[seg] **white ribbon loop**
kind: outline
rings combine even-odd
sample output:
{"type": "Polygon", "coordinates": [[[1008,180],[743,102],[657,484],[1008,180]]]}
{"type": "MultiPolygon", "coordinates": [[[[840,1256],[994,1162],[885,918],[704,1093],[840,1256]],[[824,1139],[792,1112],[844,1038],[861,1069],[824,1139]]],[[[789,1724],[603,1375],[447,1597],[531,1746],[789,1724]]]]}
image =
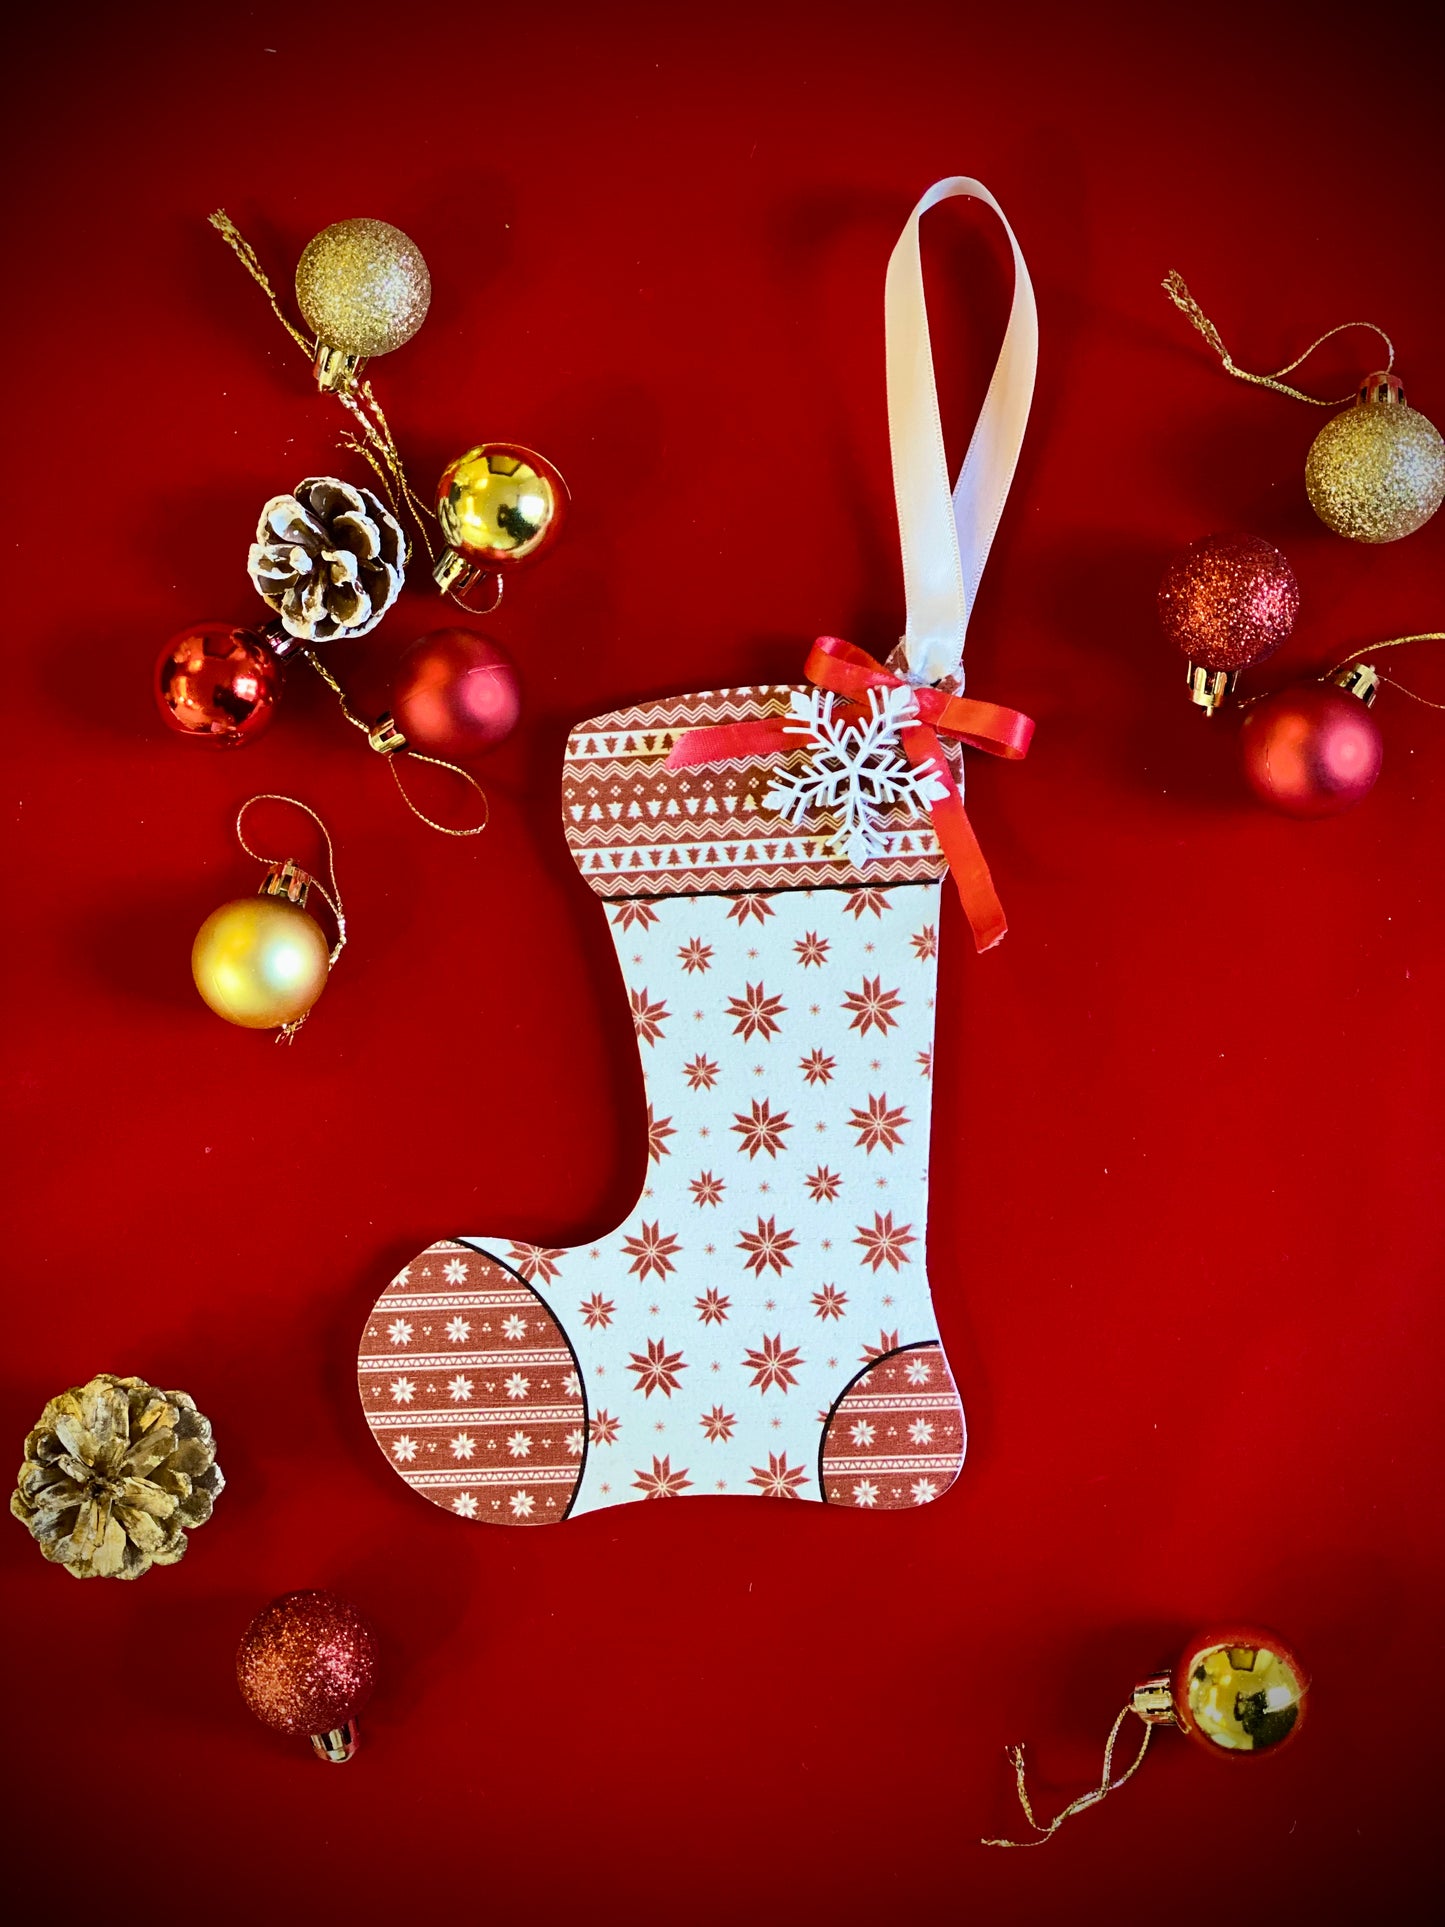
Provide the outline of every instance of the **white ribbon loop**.
{"type": "Polygon", "coordinates": [[[889,427],[907,606],[903,646],[910,678],[923,684],[950,678],[962,689],[962,660],[969,614],[1016,468],[1031,405],[1037,360],[1037,314],[1032,286],[1022,251],[997,201],[983,185],[969,177],[948,177],[929,188],[914,208],[889,260],[885,286],[885,334],[889,427]],[[999,357],[955,487],[950,489],[936,387],[922,272],[919,232],[920,217],[943,200],[962,196],[981,200],[997,214],[1008,235],[1016,274],[1011,309],[999,357]]]}

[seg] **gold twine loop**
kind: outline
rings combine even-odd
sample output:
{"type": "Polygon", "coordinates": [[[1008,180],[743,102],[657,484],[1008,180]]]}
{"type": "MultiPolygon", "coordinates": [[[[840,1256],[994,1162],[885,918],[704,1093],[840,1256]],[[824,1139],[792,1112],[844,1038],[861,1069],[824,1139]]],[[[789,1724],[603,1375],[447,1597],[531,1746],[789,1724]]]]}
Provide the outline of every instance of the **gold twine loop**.
{"type": "Polygon", "coordinates": [[[463,593],[454,588],[449,588],[446,593],[455,604],[466,612],[480,616],[490,615],[501,605],[505,586],[505,579],[498,570],[494,576],[496,586],[493,598],[489,604],[484,607],[480,607],[466,600],[463,593]]]}
{"type": "Polygon", "coordinates": [[[1366,321],[1353,321],[1340,324],[1321,335],[1293,360],[1271,374],[1254,373],[1239,367],[1228,351],[1215,325],[1203,312],[1178,271],[1171,269],[1160,285],[1171,300],[1187,317],[1219,357],[1226,371],[1237,379],[1264,387],[1314,406],[1337,407],[1354,398],[1355,389],[1338,398],[1326,399],[1310,395],[1280,379],[1302,365],[1314,351],[1336,335],[1354,328],[1370,330],[1383,341],[1388,353],[1385,373],[1394,366],[1394,348],[1389,336],[1376,324],[1366,321]]]}
{"type": "Polygon", "coordinates": [[[344,717],[354,727],[366,735],[371,747],[385,757],[398,791],[407,807],[424,824],[441,834],[461,838],[481,834],[489,823],[489,805],[485,790],[471,774],[454,763],[411,749],[402,742],[390,742],[381,725],[368,723],[353,710],[341,684],[311,650],[301,650],[301,656],[335,694],[344,717]],[[473,826],[458,828],[440,823],[425,813],[408,792],[397,765],[403,756],[452,773],[469,785],[481,799],[483,813],[481,822],[473,826]]]}
{"type": "MultiPolygon", "coordinates": [[[[299,809],[316,824],[325,845],[329,888],[313,875],[308,874],[309,884],[330,908],[337,927],[337,939],[328,956],[328,969],[334,968],[347,942],[346,920],[336,876],[333,844],[325,824],[317,813],[298,799],[277,793],[259,793],[247,799],[239,808],[235,823],[235,833],[242,852],[270,869],[293,859],[267,856],[251,848],[246,839],[243,826],[247,811],[256,804],[272,801],[299,809]]],[[[275,1039],[277,1043],[290,1044],[310,1013],[306,1010],[301,1016],[279,1028],[275,1039]]]]}
{"type": "MultiPolygon", "coordinates": [[[[434,515],[411,486],[387,418],[368,380],[361,380],[351,388],[333,391],[360,427],[361,439],[344,434],[343,443],[361,455],[379,478],[392,511],[399,519],[404,509],[411,516],[431,560],[435,559],[428,522],[434,515]]],[[[278,320],[309,361],[313,358],[314,344],[289,318],[253,247],[236,227],[223,208],[209,215],[209,223],[219,232],[263,292],[278,320]]]]}
{"type": "MultiPolygon", "coordinates": [[[[1445,632],[1421,632],[1361,646],[1316,676],[1318,682],[1327,683],[1341,671],[1355,663],[1364,661],[1383,651],[1413,644],[1433,641],[1445,643],[1445,632]]],[[[1423,706],[1438,710],[1445,710],[1445,703],[1425,697],[1393,677],[1378,673],[1379,682],[1394,688],[1407,697],[1423,706]]],[[[1261,691],[1236,700],[1234,707],[1245,708],[1279,692],[1275,691],[1261,691]]]]}
{"type": "Polygon", "coordinates": [[[1148,1749],[1153,1729],[1151,1722],[1144,1722],[1144,1736],[1134,1761],[1117,1779],[1111,1779],[1114,1749],[1124,1722],[1134,1709],[1126,1704],[1115,1719],[1107,1741],[1099,1784],[1074,1800],[1045,1825],[1036,1820],[1027,1788],[1024,1749],[1021,1743],[1006,1750],[1014,1769],[1017,1795],[1027,1821],[1039,1837],[1031,1840],[985,1838],[980,1844],[1007,1848],[1040,1846],[1052,1837],[1067,1819],[1097,1804],[1126,1783],[1139,1770],[1148,1749]]]}
{"type": "MultiPolygon", "coordinates": [[[[1445,632],[1424,632],[1395,638],[1369,645],[1353,652],[1319,678],[1325,681],[1342,669],[1384,650],[1421,642],[1445,642],[1445,632]]],[[[1445,710],[1445,702],[1428,699],[1392,677],[1380,674],[1378,679],[1421,705],[1437,710],[1445,710]]]]}

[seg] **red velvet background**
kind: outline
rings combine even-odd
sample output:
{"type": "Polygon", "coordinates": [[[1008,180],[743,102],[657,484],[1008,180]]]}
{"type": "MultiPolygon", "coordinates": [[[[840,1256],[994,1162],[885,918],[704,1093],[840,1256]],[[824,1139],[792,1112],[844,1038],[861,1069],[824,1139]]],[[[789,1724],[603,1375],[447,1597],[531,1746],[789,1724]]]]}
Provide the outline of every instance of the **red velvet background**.
{"type": "MultiPolygon", "coordinates": [[[[0,1416],[12,1456],[47,1395],[104,1368],[186,1387],[214,1418],[229,1489],[182,1565],[130,1587],[74,1584],[4,1525],[12,1882],[30,1918],[60,1891],[114,1905],[157,1891],[200,1920],[390,1919],[453,1904],[465,1918],[655,1922],[1414,1920],[1436,1829],[1441,1430],[1442,718],[1385,691],[1386,773],[1363,809],[1319,826],[1276,820],[1246,800],[1232,767],[1233,722],[1194,714],[1153,623],[1164,556],[1217,525],[1257,529],[1292,557],[1305,612],[1260,687],[1402,630],[1445,626],[1445,516],[1396,547],[1350,546],[1311,517],[1301,464],[1324,414],[1227,380],[1157,287],[1177,264],[1246,364],[1274,366],[1335,319],[1375,317],[1393,332],[1415,403],[1445,423],[1438,41],[1370,40],[1358,8],[1140,9],[1062,5],[406,8],[81,7],[9,28],[7,709],[10,1294],[0,1416]],[[973,1430],[968,1469],[945,1503],[905,1517],[726,1502],[631,1508],[542,1533],[469,1530],[409,1494],[365,1434],[352,1382],[358,1326],[384,1278],[431,1235],[499,1226],[560,1246],[614,1226],[643,1172],[641,1086],[602,911],[571,869],[558,824],[559,753],[570,722],[631,697],[792,676],[818,631],[886,648],[902,616],[882,392],[881,288],[888,248],[920,189],[950,171],[980,175],[1008,208],[1037,284],[1043,342],[1034,424],[970,634],[970,687],[1038,717],[1027,765],[970,764],[970,802],[1014,926],[1002,950],[979,961],[947,910],[929,1266],[973,1430]],[[270,737],[233,758],[164,735],[147,684],[158,643],[188,619],[253,617],[243,556],[262,499],[332,466],[341,422],[204,216],[224,203],[284,284],[306,238],[343,214],[385,215],[423,245],[436,287],[425,330],[373,372],[418,480],[485,434],[535,441],[576,492],[570,532],[492,624],[524,669],[524,724],[485,768],[495,825],[478,843],[447,842],[416,824],[323,690],[296,675],[270,737]],[[985,1852],[976,1837],[1017,1827],[1003,1747],[1027,1737],[1046,1807],[1089,1782],[1115,1708],[1193,1627],[1232,1614],[1288,1634],[1317,1676],[1310,1728],[1284,1758],[1219,1766],[1167,1733],[1133,1785],[1037,1855],[985,1852]],[[263,788],[299,793],[333,825],[354,943],[314,1022],[290,1052],[214,1021],[188,985],[188,943],[203,915],[256,880],[229,832],[238,801],[263,788]],[[386,1647],[362,1758],[336,1775],[250,1721],[231,1679],[238,1633],[272,1594],[320,1583],[363,1604],[386,1647]]],[[[930,217],[927,242],[947,423],[960,452],[1004,322],[1009,278],[984,214],[956,206],[930,217]]],[[[379,702],[390,653],[441,616],[420,583],[340,668],[379,702]]],[[[1337,394],[1374,362],[1364,337],[1333,342],[1306,373],[1337,394]]],[[[1445,663],[1420,650],[1401,675],[1445,697],[1445,663]]]]}

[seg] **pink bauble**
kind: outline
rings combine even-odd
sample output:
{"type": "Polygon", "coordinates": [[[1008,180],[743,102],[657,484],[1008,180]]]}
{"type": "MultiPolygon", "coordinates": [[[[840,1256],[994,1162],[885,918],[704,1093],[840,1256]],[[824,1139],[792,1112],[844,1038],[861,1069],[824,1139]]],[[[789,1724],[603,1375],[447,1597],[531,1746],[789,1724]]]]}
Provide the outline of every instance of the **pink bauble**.
{"type": "Polygon", "coordinates": [[[1308,684],[1286,689],[1251,706],[1241,727],[1240,744],[1244,776],[1259,799],[1272,809],[1297,818],[1317,818],[1340,813],[1362,800],[1374,786],[1382,767],[1383,741],[1373,713],[1360,698],[1329,684],[1308,684]]]}
{"type": "Polygon", "coordinates": [[[511,732],[520,713],[520,688],[516,668],[501,646],[479,634],[459,628],[445,628],[428,633],[410,645],[398,662],[391,711],[410,748],[445,757],[465,757],[494,747],[511,732]]]}

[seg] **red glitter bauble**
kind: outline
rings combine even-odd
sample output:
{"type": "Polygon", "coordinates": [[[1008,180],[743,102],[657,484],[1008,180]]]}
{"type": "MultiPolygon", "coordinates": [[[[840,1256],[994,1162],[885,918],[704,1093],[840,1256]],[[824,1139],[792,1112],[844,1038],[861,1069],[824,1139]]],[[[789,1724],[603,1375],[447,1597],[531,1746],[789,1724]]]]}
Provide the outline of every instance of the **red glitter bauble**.
{"type": "Polygon", "coordinates": [[[374,1683],[377,1647],[374,1632],[362,1614],[347,1602],[325,1591],[293,1591],[273,1601],[254,1618],[242,1639],[236,1656],[238,1686],[249,1709],[267,1726],[294,1737],[324,1735],[354,1719],[370,1697],[374,1683]]]}
{"type": "Polygon", "coordinates": [[[1159,616],[1166,636],[1192,664],[1215,671],[1236,672],[1271,655],[1290,635],[1299,610],[1299,590],[1294,574],[1282,553],[1264,539],[1246,535],[1215,534],[1196,541],[1169,562],[1158,595],[1159,616]]]}
{"type": "Polygon", "coordinates": [[[1373,713],[1361,699],[1341,688],[1319,683],[1289,688],[1254,704],[1245,715],[1239,740],[1245,778],[1260,801],[1283,814],[1305,819],[1335,815],[1359,803],[1375,785],[1383,762],[1383,740],[1373,713]]]}
{"type": "Polygon", "coordinates": [[[270,724],[282,691],[284,672],[280,663],[257,632],[221,623],[200,623],[183,630],[164,646],[156,665],[154,685],[158,705],[166,722],[183,737],[222,746],[240,746],[254,739],[270,724]]]}
{"type": "Polygon", "coordinates": [[[391,708],[396,723],[410,748],[445,757],[465,757],[496,746],[513,730],[520,712],[520,688],[516,668],[503,648],[482,635],[458,628],[444,628],[422,636],[403,653],[398,665],[391,708]]]}

